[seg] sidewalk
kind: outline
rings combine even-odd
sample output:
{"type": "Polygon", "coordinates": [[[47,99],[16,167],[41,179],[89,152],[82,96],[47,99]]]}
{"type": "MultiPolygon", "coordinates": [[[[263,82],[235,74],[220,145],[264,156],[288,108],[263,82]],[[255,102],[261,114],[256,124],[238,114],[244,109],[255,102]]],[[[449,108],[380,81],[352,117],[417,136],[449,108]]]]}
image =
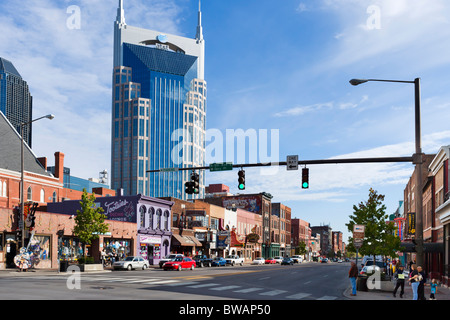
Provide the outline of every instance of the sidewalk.
{"type": "MultiPolygon", "coordinates": [[[[351,300],[392,300],[399,301],[406,300],[404,301],[412,300],[413,296],[412,290],[411,286],[405,283],[404,293],[403,298],[400,298],[400,287],[398,290],[395,299],[393,296],[392,292],[381,291],[377,290],[361,291],[357,291],[357,296],[351,296],[352,289],[350,285],[344,292],[345,297],[351,300]]],[[[442,287],[438,287],[437,292],[435,296],[437,300],[450,300],[450,288],[442,287]]],[[[429,301],[430,293],[430,287],[425,285],[425,298],[429,301]]]]}

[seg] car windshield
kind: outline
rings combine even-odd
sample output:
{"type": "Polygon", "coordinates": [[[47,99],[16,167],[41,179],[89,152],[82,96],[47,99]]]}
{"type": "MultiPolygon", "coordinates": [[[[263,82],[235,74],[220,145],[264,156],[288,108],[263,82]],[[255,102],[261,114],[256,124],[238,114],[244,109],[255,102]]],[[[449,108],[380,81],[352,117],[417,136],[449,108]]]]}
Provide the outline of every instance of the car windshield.
{"type": "Polygon", "coordinates": [[[216,257],[216,258],[213,259],[215,260],[221,260],[221,258],[220,257],[216,257]]]}
{"type": "Polygon", "coordinates": [[[203,255],[197,255],[193,258],[195,259],[199,259],[203,258],[203,255]]]}
{"type": "Polygon", "coordinates": [[[126,259],[125,257],[125,261],[133,261],[134,257],[127,257],[126,259]]]}

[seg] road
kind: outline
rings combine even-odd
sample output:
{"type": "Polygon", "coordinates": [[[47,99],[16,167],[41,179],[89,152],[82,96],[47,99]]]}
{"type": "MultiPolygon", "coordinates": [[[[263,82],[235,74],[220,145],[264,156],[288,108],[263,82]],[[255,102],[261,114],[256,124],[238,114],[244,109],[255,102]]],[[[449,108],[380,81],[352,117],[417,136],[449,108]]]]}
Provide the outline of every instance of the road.
{"type": "Polygon", "coordinates": [[[37,273],[18,274],[13,272],[3,271],[0,275],[0,300],[18,300],[22,299],[43,300],[116,300],[240,300],[337,300],[346,299],[343,295],[344,290],[349,287],[348,275],[349,263],[303,263],[303,264],[290,266],[272,265],[198,268],[194,270],[172,271],[150,268],[146,270],[104,272],[105,273],[82,273],[69,275],[65,273],[37,273]]]}

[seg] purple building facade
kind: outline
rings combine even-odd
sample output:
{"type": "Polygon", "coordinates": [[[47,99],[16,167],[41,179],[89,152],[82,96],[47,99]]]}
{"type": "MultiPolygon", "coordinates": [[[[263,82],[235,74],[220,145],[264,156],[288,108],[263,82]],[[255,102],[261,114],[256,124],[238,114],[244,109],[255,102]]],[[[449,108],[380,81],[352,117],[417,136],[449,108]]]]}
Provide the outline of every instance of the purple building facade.
{"type": "MultiPolygon", "coordinates": [[[[171,231],[172,207],[174,203],[170,201],[144,196],[139,194],[134,196],[99,197],[95,201],[96,207],[102,207],[107,220],[127,222],[136,224],[137,237],[135,241],[135,252],[140,256],[147,260],[152,264],[158,264],[161,259],[170,253],[172,231],[171,231]]],[[[80,200],[69,200],[61,202],[48,203],[47,208],[47,212],[71,215],[77,215],[76,211],[81,209],[80,200]]]]}

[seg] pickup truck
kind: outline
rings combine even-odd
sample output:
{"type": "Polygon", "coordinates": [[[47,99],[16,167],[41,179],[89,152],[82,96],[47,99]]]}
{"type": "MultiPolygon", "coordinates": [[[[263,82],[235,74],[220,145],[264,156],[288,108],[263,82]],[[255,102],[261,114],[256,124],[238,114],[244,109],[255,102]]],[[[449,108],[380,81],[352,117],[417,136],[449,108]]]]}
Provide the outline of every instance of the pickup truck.
{"type": "Polygon", "coordinates": [[[224,259],[226,259],[226,263],[233,266],[237,264],[240,264],[242,266],[244,262],[244,258],[240,258],[239,256],[235,255],[229,255],[224,259]]]}
{"type": "Polygon", "coordinates": [[[213,260],[209,258],[205,255],[195,255],[193,259],[195,262],[197,267],[209,266],[210,267],[213,260]]]}

